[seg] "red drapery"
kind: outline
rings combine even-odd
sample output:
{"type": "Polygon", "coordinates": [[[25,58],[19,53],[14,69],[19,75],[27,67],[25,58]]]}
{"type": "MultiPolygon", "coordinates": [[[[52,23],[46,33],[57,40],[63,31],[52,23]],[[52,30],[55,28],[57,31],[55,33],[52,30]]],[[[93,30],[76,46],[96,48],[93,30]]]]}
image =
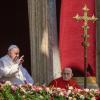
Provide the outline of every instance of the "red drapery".
{"type": "MultiPolygon", "coordinates": [[[[83,12],[82,8],[84,7],[85,3],[89,9],[88,16],[93,16],[91,15],[95,14],[95,0],[61,0],[61,7],[60,24],[60,37],[59,42],[60,54],[62,70],[65,66],[70,66],[77,71],[76,73],[80,72],[79,76],[80,75],[84,72],[84,49],[81,44],[83,40],[84,39],[80,36],[83,34],[83,31],[81,27],[83,25],[83,21],[81,21],[77,22],[73,17],[74,16],[78,13],[81,16],[83,16],[83,12]]],[[[96,31],[95,24],[91,22],[89,22],[89,24],[90,28],[89,28],[88,32],[90,36],[88,39],[88,41],[90,44],[90,46],[88,48],[88,72],[90,76],[95,76],[96,68],[96,63],[95,58],[96,60],[96,53],[95,55],[96,49],[96,42],[95,44],[96,31]]]]}

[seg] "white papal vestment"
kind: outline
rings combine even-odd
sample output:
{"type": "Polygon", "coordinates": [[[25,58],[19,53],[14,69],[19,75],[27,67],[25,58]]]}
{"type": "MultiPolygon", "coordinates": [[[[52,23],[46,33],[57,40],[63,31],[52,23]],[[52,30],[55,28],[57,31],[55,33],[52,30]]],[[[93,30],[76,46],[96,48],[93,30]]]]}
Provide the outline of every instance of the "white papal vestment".
{"type": "Polygon", "coordinates": [[[26,81],[28,83],[32,83],[33,85],[33,80],[27,71],[23,66],[13,62],[11,58],[7,55],[6,55],[0,59],[0,81],[4,81],[2,80],[6,81],[10,81],[12,83],[17,84],[19,84],[17,85],[22,84],[26,81]]]}

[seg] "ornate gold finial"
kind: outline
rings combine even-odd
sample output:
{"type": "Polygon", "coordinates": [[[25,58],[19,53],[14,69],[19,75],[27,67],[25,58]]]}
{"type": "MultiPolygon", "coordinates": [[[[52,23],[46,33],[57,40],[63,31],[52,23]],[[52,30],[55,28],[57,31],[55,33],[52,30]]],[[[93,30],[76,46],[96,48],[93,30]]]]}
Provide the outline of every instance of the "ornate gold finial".
{"type": "Polygon", "coordinates": [[[98,18],[95,17],[93,13],[91,20],[93,21],[93,24],[98,18]]]}
{"type": "Polygon", "coordinates": [[[83,8],[83,11],[89,11],[89,10],[86,4],[85,5],[83,8]]]}
{"type": "Polygon", "coordinates": [[[84,21],[84,25],[82,27],[84,31],[83,36],[82,34],[82,38],[85,40],[82,42],[82,46],[84,47],[84,76],[85,74],[84,81],[84,88],[88,87],[87,86],[87,84],[85,83],[87,83],[86,79],[87,75],[86,76],[87,72],[87,63],[88,65],[87,58],[87,47],[89,46],[88,37],[89,39],[89,34],[87,33],[89,28],[88,23],[88,21],[92,21],[94,23],[97,19],[94,15],[91,17],[88,16],[88,12],[89,10],[87,6],[85,5],[83,8],[84,15],[83,16],[79,16],[79,14],[75,14],[77,15],[74,17],[72,18],[74,18],[78,21],[83,20],[84,21]]]}

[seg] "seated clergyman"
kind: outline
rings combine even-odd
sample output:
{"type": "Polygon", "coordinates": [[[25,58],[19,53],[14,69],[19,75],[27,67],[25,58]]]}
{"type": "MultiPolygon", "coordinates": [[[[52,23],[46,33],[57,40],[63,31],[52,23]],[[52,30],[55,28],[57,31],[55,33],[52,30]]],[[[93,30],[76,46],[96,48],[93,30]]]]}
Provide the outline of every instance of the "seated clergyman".
{"type": "Polygon", "coordinates": [[[75,80],[72,79],[73,73],[72,74],[72,69],[67,67],[65,67],[62,72],[61,74],[62,76],[61,77],[54,80],[48,85],[51,87],[57,87],[65,89],[68,89],[69,86],[72,86],[74,88],[80,88],[80,87],[75,80]]]}
{"type": "Polygon", "coordinates": [[[27,71],[22,65],[23,61],[23,58],[24,56],[19,57],[20,50],[18,46],[14,45],[10,45],[12,46],[9,46],[8,51],[8,53],[4,56],[1,58],[0,59],[0,81],[9,81],[14,84],[19,84],[17,85],[21,84],[26,83],[24,82],[31,83],[33,84],[33,79],[32,78],[27,71]]]}

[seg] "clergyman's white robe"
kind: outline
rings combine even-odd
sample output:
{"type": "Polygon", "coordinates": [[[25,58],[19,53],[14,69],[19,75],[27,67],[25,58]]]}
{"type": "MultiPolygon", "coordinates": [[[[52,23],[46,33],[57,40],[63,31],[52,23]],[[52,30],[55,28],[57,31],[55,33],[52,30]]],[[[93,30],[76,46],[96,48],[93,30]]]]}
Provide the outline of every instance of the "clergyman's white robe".
{"type": "Polygon", "coordinates": [[[14,84],[19,84],[17,85],[22,84],[26,81],[28,83],[32,83],[33,85],[33,80],[25,68],[24,69],[22,65],[18,65],[18,64],[13,62],[11,58],[7,55],[6,55],[0,59],[0,81],[4,80],[5,81],[9,81],[14,84]]]}

